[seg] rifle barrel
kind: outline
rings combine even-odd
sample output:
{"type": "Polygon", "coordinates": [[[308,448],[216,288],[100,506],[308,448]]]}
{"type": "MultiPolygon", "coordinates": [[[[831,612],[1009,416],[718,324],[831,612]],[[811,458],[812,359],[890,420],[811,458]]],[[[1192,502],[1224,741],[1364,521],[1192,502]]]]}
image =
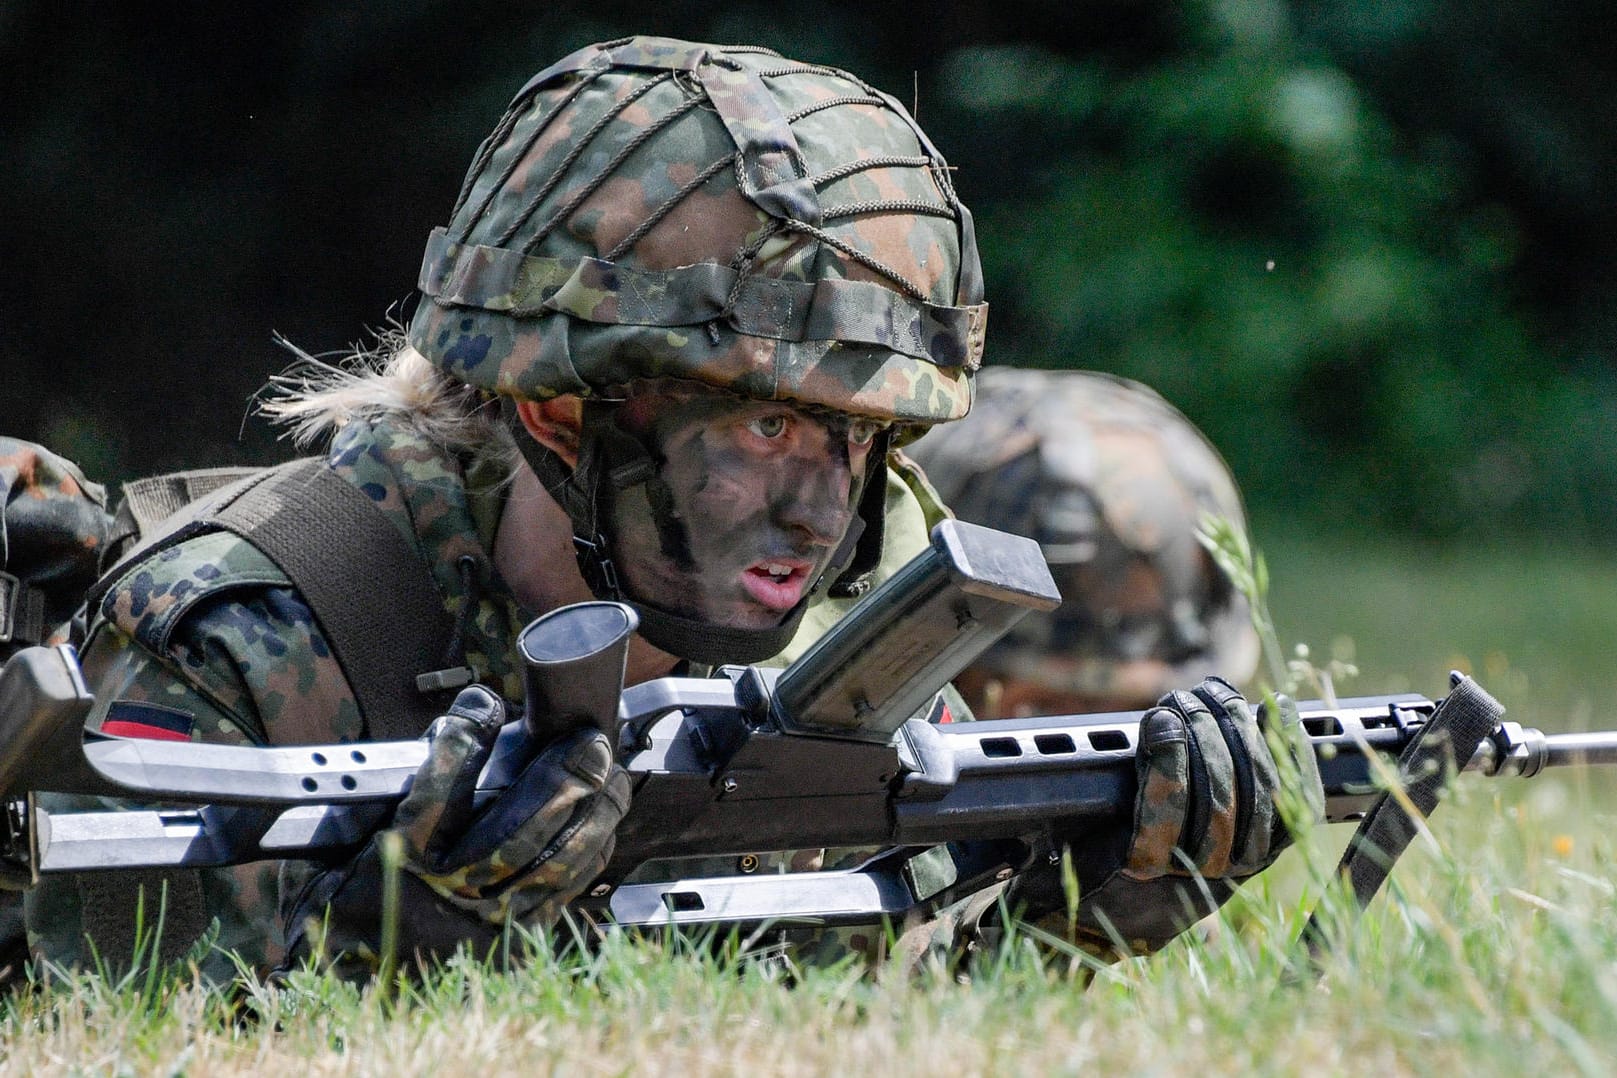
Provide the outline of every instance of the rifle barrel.
{"type": "Polygon", "coordinates": [[[1484,740],[1466,769],[1489,775],[1532,777],[1549,767],[1617,764],[1617,732],[1605,731],[1548,734],[1507,721],[1501,723],[1494,733],[1484,740]]]}
{"type": "Polygon", "coordinates": [[[1545,766],[1560,766],[1580,764],[1593,765],[1617,763],[1617,732],[1601,731],[1547,735],[1545,766]]]}

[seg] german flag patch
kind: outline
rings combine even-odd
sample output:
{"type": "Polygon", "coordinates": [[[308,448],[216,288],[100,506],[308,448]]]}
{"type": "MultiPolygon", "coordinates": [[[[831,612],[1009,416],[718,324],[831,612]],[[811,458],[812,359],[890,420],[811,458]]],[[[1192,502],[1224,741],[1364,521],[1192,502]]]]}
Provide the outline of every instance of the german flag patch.
{"type": "Polygon", "coordinates": [[[171,741],[190,741],[195,718],[187,712],[145,702],[119,700],[112,703],[100,728],[101,734],[124,737],[171,741]]]}

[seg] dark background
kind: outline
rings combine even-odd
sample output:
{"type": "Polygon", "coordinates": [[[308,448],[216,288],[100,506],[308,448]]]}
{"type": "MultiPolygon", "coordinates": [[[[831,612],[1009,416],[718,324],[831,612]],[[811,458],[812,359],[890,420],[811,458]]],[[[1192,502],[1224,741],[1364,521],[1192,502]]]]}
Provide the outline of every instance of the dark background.
{"type": "Polygon", "coordinates": [[[363,8],[291,1],[270,8],[205,3],[11,4],[0,7],[0,168],[7,196],[0,236],[0,429],[52,445],[107,482],[169,468],[277,459],[291,451],[249,413],[252,394],[291,358],[272,343],[274,332],[315,353],[344,349],[407,307],[426,234],[445,219],[473,149],[529,74],[581,44],[636,32],[771,45],[792,56],[845,65],[908,102],[957,169],[957,187],[977,215],[991,304],[990,362],[1103,369],[1149,381],[1200,423],[1229,457],[1259,520],[1430,537],[1527,535],[1606,543],[1617,539],[1617,319],[1612,242],[1617,215],[1617,14],[1597,2],[1027,2],[769,4],[393,2],[363,8]]]}

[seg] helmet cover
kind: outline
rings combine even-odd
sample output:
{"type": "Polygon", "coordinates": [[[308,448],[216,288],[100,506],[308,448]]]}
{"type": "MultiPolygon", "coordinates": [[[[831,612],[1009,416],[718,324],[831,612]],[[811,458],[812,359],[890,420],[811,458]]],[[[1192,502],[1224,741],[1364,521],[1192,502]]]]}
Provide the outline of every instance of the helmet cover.
{"type": "Polygon", "coordinates": [[[1205,513],[1222,516],[1238,529],[1246,528],[1241,500],[1227,465],[1196,427],[1157,394],[1139,383],[1091,372],[985,368],[979,375],[976,407],[965,421],[936,429],[909,448],[948,506],[963,519],[1032,537],[1039,541],[1065,600],[1054,613],[1028,615],[980,661],[996,678],[1029,680],[1050,691],[1119,702],[1148,703],[1164,692],[1214,672],[1239,682],[1254,674],[1260,649],[1244,601],[1195,536],[1205,513]]]}
{"type": "Polygon", "coordinates": [[[689,378],[757,399],[793,401],[910,425],[957,419],[970,408],[972,374],[980,362],[986,317],[971,217],[954,192],[945,161],[900,104],[844,71],[784,59],[769,50],[641,37],[584,48],[540,73],[523,88],[473,161],[450,223],[431,236],[419,278],[422,300],[409,331],[411,344],[450,377],[511,398],[543,399],[563,394],[610,398],[642,378],[689,378]]]}

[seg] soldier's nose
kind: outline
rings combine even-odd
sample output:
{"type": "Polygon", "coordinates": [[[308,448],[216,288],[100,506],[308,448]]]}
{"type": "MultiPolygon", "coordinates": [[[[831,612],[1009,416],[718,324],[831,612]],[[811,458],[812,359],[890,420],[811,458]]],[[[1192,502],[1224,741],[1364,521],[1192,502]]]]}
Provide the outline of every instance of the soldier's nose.
{"type": "Polygon", "coordinates": [[[847,463],[826,460],[813,467],[793,467],[789,464],[782,467],[780,492],[773,504],[774,517],[779,525],[796,533],[815,545],[830,546],[839,543],[853,517],[850,502],[851,476],[847,463]]]}

